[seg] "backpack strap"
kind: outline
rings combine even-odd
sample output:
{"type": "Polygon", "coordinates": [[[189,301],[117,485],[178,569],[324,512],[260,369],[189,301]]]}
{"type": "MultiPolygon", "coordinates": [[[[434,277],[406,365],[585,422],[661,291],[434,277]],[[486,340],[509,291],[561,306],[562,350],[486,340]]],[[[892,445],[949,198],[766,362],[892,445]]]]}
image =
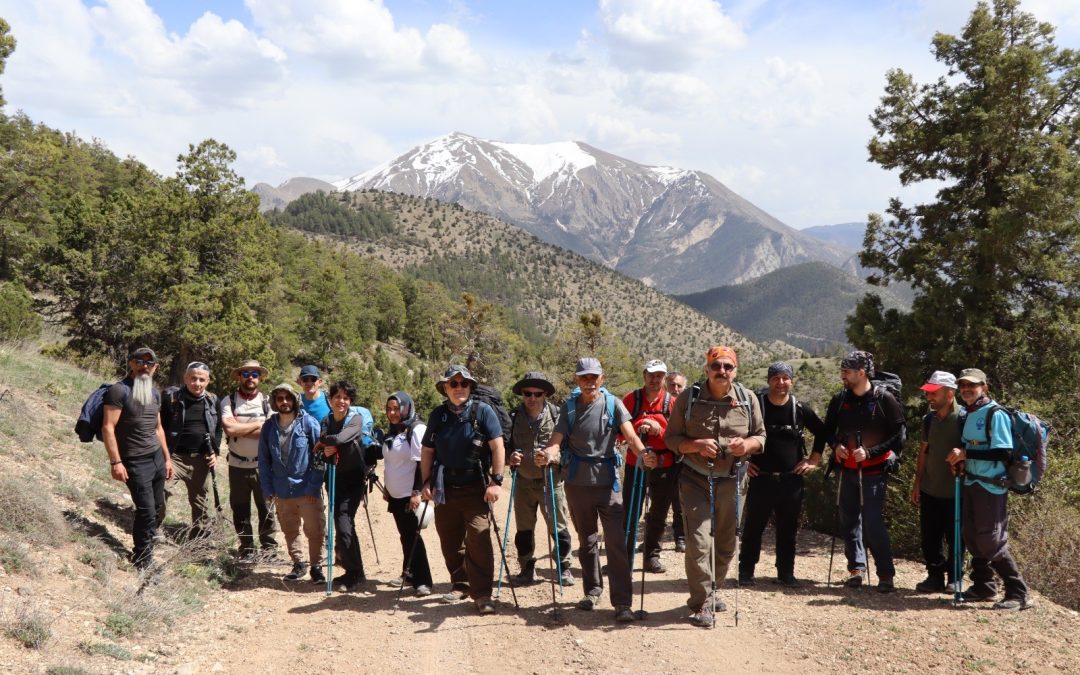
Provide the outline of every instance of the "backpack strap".
{"type": "Polygon", "coordinates": [[[700,396],[701,389],[703,385],[703,381],[696,381],[691,387],[684,415],[684,424],[688,425],[692,408],[700,396]]]}
{"type": "Polygon", "coordinates": [[[663,398],[661,414],[666,418],[670,417],[671,408],[673,397],[665,390],[663,394],[663,398]]]}

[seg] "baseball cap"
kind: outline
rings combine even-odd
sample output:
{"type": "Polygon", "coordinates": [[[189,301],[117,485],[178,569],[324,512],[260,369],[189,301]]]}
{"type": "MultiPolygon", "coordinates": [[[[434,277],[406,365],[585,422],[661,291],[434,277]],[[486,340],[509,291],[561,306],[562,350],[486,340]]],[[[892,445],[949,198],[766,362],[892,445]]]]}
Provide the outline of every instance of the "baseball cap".
{"type": "Polygon", "coordinates": [[[599,375],[603,374],[603,369],[599,360],[592,357],[584,357],[577,361],[575,369],[575,375],[579,376],[583,375],[592,374],[599,375]]]}
{"type": "Polygon", "coordinates": [[[314,365],[306,365],[301,368],[299,378],[308,377],[313,377],[320,378],[321,376],[318,368],[314,365]]]}
{"type": "Polygon", "coordinates": [[[978,384],[987,384],[987,379],[986,375],[982,370],[975,368],[969,368],[961,371],[961,374],[957,381],[966,381],[978,384]]]}
{"type": "Polygon", "coordinates": [[[667,369],[666,365],[662,360],[654,359],[647,362],[644,367],[644,372],[651,373],[661,372],[666,373],[667,369]]]}
{"type": "Polygon", "coordinates": [[[134,350],[129,357],[129,361],[138,359],[149,360],[155,363],[159,360],[158,359],[154,351],[147,347],[142,347],[134,350]]]}
{"type": "Polygon", "coordinates": [[[920,388],[922,391],[933,392],[942,388],[957,389],[957,382],[955,376],[948,372],[942,371],[934,371],[927,380],[920,388]]]}

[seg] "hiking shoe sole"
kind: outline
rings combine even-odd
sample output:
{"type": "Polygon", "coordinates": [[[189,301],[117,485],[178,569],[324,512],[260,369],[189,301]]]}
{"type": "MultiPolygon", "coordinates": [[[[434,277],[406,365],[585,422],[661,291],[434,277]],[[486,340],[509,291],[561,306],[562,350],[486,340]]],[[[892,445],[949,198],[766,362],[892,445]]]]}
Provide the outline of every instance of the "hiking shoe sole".
{"type": "Polygon", "coordinates": [[[995,603],[993,607],[994,610],[1014,612],[1028,609],[1034,607],[1034,602],[1029,596],[1021,599],[1013,598],[1007,598],[995,603]]]}
{"type": "Polygon", "coordinates": [[[425,585],[421,585],[416,587],[414,593],[415,597],[426,597],[432,595],[432,590],[429,586],[425,585]]]}
{"type": "Polygon", "coordinates": [[[455,590],[440,596],[440,601],[445,604],[455,604],[463,601],[468,598],[468,594],[463,591],[455,590]]]}
{"type": "Polygon", "coordinates": [[[635,621],[635,618],[633,612],[629,606],[621,606],[615,609],[614,620],[618,623],[631,623],[635,621]]]}
{"type": "Polygon", "coordinates": [[[482,616],[487,615],[491,615],[496,613],[496,608],[490,599],[482,599],[476,601],[477,613],[482,616]]]}
{"type": "Polygon", "coordinates": [[[844,586],[848,588],[860,588],[864,582],[862,574],[853,574],[844,582],[844,586]]]}
{"type": "Polygon", "coordinates": [[[577,609],[585,611],[591,611],[600,603],[599,597],[590,595],[585,595],[576,605],[577,609]]]}

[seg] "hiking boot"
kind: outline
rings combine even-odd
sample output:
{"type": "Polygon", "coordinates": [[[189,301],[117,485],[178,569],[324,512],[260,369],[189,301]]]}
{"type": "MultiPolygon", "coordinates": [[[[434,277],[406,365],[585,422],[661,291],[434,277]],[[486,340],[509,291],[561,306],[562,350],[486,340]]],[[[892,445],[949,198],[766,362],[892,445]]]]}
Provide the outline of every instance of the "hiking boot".
{"type": "Polygon", "coordinates": [[[922,593],[939,593],[947,591],[944,577],[930,574],[923,580],[915,585],[915,591],[922,593]]]}
{"type": "Polygon", "coordinates": [[[536,582],[535,565],[536,565],[535,561],[526,561],[523,565],[519,574],[514,577],[515,581],[522,584],[528,584],[536,582]]]}
{"type": "Polygon", "coordinates": [[[744,587],[751,587],[756,585],[755,577],[751,574],[745,575],[741,573],[738,577],[738,585],[744,587]]]}
{"type": "Polygon", "coordinates": [[[645,571],[652,573],[662,573],[666,572],[666,568],[658,558],[651,558],[645,562],[644,567],[645,571]]]}
{"type": "Polygon", "coordinates": [[[243,565],[249,565],[258,563],[258,558],[255,552],[250,550],[243,553],[238,556],[237,563],[243,565]]]}
{"type": "Polygon", "coordinates": [[[849,588],[860,588],[863,584],[863,572],[860,570],[851,570],[849,573],[849,577],[844,583],[845,586],[849,588]]]}
{"type": "Polygon", "coordinates": [[[996,596],[996,591],[992,588],[982,585],[974,584],[963,592],[961,597],[964,602],[984,602],[993,600],[996,596]]]}
{"type": "Polygon", "coordinates": [[[568,561],[562,565],[561,580],[561,584],[564,586],[574,586],[576,582],[569,565],[569,561],[568,561]]]}
{"type": "Polygon", "coordinates": [[[877,592],[884,594],[894,592],[896,589],[894,583],[894,577],[880,577],[876,588],[877,592]]]}
{"type": "Polygon", "coordinates": [[[333,588],[346,593],[353,591],[358,585],[355,578],[350,574],[347,573],[334,580],[333,588]]]}
{"type": "Polygon", "coordinates": [[[287,581],[297,581],[307,574],[308,568],[306,563],[300,562],[295,562],[290,572],[284,575],[283,579],[287,581]]]}
{"type": "Polygon", "coordinates": [[[406,580],[404,575],[398,577],[387,582],[390,587],[397,588],[403,586],[406,580]]]}
{"type": "Polygon", "coordinates": [[[490,598],[483,598],[476,600],[476,607],[479,615],[491,615],[496,613],[496,609],[490,598]]]}
{"type": "Polygon", "coordinates": [[[454,589],[440,597],[440,601],[445,604],[455,604],[465,600],[469,597],[467,591],[460,589],[454,589]]]}
{"type": "Polygon", "coordinates": [[[152,536],[153,543],[157,544],[166,543],[168,540],[166,536],[160,528],[155,530],[152,536]]]}
{"type": "Polygon", "coordinates": [[[585,595],[576,605],[577,609],[585,611],[591,611],[599,604],[600,600],[599,596],[589,595],[585,595]]]}
{"type": "Polygon", "coordinates": [[[615,608],[614,618],[617,623],[632,623],[635,619],[633,612],[629,606],[621,605],[615,608]]]}
{"type": "Polygon", "coordinates": [[[686,543],[684,538],[677,538],[675,541],[675,551],[678,553],[685,553],[686,549],[686,543]]]}
{"type": "Polygon", "coordinates": [[[1025,610],[1034,606],[1034,602],[1029,595],[1021,598],[1006,598],[993,604],[993,609],[998,610],[1011,612],[1025,610]]]}
{"type": "Polygon", "coordinates": [[[420,585],[415,588],[414,596],[419,597],[426,597],[432,595],[432,589],[427,585],[420,585]]]}
{"type": "Polygon", "coordinates": [[[310,571],[310,578],[313,584],[318,585],[326,583],[326,578],[321,566],[313,566],[310,571]]]}
{"type": "Polygon", "coordinates": [[[714,624],[714,614],[706,602],[690,616],[690,621],[694,626],[706,628],[712,628],[714,624]]]}
{"type": "Polygon", "coordinates": [[[786,575],[781,575],[776,578],[776,583],[787,588],[800,588],[803,584],[792,574],[784,574],[786,575]]]}
{"type": "Polygon", "coordinates": [[[727,611],[727,606],[725,602],[721,599],[714,596],[712,606],[712,612],[723,612],[727,611]]]}

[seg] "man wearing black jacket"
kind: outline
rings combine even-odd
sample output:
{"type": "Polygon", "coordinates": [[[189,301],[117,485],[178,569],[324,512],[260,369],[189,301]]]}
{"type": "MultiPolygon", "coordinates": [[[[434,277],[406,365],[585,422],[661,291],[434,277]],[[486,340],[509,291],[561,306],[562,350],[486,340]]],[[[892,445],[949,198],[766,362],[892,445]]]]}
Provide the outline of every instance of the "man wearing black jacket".
{"type": "Polygon", "coordinates": [[[820,454],[828,440],[834,439],[834,461],[840,472],[837,488],[840,492],[840,518],[849,572],[845,585],[853,589],[862,586],[867,567],[866,547],[873,554],[877,569],[879,593],[893,592],[895,570],[888,531],[883,517],[886,491],[886,475],[894,466],[902,450],[906,434],[903,407],[889,391],[871,381],[875,373],[873,355],[864,351],[854,351],[841,361],[841,377],[845,388],[833,397],[829,404],[825,421],[825,435],[815,437],[814,452],[820,454]]]}
{"type": "Polygon", "coordinates": [[[789,364],[777,361],[768,368],[768,393],[759,396],[766,432],[765,452],[751,456],[748,471],[750,477],[747,496],[744,531],[739,559],[739,585],[754,585],[754,568],[760,558],[761,538],[771,516],[775,513],[777,582],[791,589],[800,585],[794,575],[796,539],[804,495],[804,475],[818,466],[822,456],[819,450],[805,458],[804,427],[817,437],[828,440],[825,425],[812,408],[797,400],[791,393],[793,370],[789,364]]]}
{"type": "Polygon", "coordinates": [[[222,432],[216,396],[206,390],[210,380],[210,368],[204,363],[196,361],[187,366],[183,379],[184,387],[170,387],[163,392],[160,414],[174,468],[174,477],[166,483],[166,501],[162,503],[158,516],[159,526],[164,517],[167,500],[177,493],[181,482],[185,485],[191,512],[191,526],[187,539],[192,540],[206,536],[207,478],[216,465],[222,432]]]}

